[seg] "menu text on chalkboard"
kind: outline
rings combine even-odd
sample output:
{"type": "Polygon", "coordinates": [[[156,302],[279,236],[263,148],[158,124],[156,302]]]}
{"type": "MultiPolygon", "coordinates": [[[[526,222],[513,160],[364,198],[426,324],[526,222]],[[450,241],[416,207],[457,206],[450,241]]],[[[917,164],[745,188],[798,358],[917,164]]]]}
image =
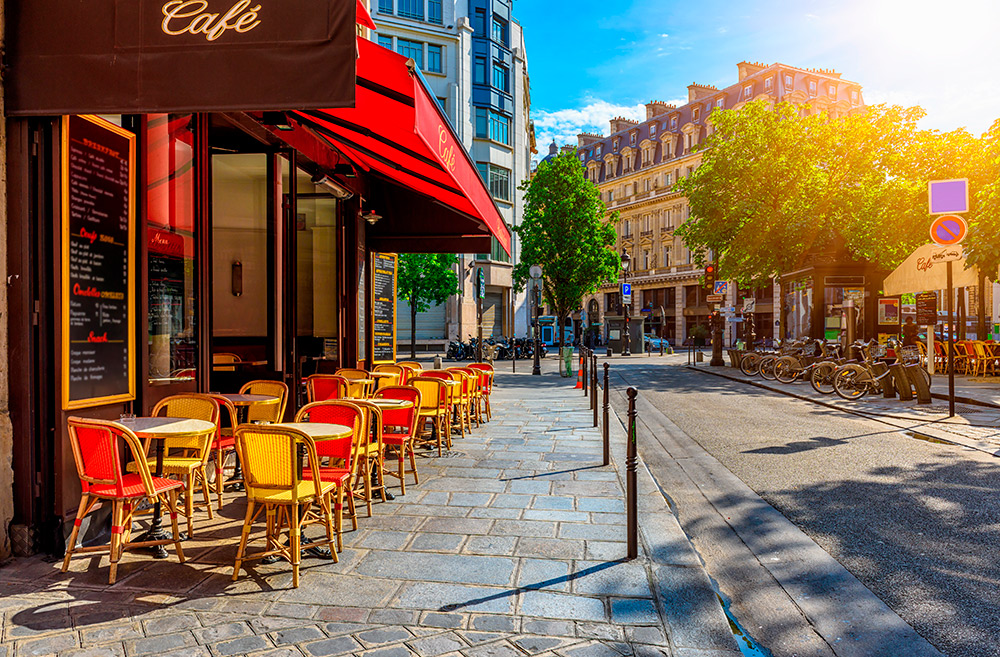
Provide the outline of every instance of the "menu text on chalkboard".
{"type": "Polygon", "coordinates": [[[135,135],[102,119],[91,116],[64,116],[62,128],[62,398],[65,410],[133,400],[135,396],[134,359],[134,261],[133,252],[135,135]]]}
{"type": "Polygon", "coordinates": [[[374,364],[395,362],[396,354],[396,328],[395,324],[396,308],[397,254],[372,253],[372,324],[373,330],[372,355],[374,364]]]}
{"type": "Polygon", "coordinates": [[[916,307],[916,324],[920,326],[934,326],[938,323],[937,318],[937,295],[933,292],[923,292],[916,295],[915,303],[916,307]]]}

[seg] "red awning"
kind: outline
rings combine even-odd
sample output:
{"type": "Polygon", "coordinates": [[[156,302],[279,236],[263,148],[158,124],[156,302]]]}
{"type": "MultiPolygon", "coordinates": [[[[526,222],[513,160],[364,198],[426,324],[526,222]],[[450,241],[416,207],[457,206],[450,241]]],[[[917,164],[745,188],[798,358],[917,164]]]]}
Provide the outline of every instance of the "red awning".
{"type": "Polygon", "coordinates": [[[290,114],[296,121],[309,128],[365,170],[389,183],[392,187],[376,184],[371,199],[365,199],[375,211],[390,220],[385,227],[378,225],[385,248],[398,242],[405,246],[408,238],[430,238],[432,232],[443,239],[476,238],[476,250],[482,252],[483,237],[494,236],[506,251],[510,252],[510,233],[471,159],[419,74],[407,66],[407,59],[370,41],[358,39],[356,104],[354,108],[297,111],[290,114]],[[422,206],[413,205],[412,191],[422,196],[422,206]],[[473,221],[452,217],[456,212],[473,221]]]}
{"type": "Polygon", "coordinates": [[[372,30],[378,30],[366,7],[362,0],[357,0],[356,18],[356,22],[361,25],[372,30]]]}

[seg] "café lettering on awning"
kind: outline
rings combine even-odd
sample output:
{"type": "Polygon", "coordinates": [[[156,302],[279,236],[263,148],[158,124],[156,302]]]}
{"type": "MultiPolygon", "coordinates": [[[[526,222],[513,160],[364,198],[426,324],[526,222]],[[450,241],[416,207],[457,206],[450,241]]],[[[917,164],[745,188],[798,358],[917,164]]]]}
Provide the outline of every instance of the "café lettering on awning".
{"type": "Polygon", "coordinates": [[[270,110],[351,107],[355,98],[355,2],[348,0],[26,0],[10,0],[7,5],[8,71],[5,75],[7,114],[12,115],[39,115],[270,110]]]}

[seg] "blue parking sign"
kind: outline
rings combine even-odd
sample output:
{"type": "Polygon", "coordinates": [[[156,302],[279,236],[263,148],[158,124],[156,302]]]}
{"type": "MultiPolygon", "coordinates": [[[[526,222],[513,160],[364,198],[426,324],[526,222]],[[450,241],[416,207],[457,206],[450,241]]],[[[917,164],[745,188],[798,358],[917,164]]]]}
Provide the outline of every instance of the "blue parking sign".
{"type": "Polygon", "coordinates": [[[631,294],[631,284],[626,283],[622,283],[622,292],[623,296],[630,296],[631,294]]]}
{"type": "Polygon", "coordinates": [[[728,291],[728,281],[715,281],[713,290],[714,294],[726,294],[728,291]]]}

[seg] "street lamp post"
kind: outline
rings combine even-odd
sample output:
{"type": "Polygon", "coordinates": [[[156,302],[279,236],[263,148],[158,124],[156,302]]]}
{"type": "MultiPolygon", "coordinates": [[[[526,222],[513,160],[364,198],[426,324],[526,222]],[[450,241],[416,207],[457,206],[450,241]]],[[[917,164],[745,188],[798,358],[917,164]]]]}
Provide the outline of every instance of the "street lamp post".
{"type": "MultiPolygon", "coordinates": [[[[624,343],[623,356],[630,356],[630,335],[629,328],[630,318],[630,309],[631,303],[625,303],[624,296],[622,292],[622,304],[624,311],[624,343]]],[[[623,275],[623,286],[628,284],[628,276],[630,261],[630,256],[624,247],[621,254],[621,263],[623,275]]]]}
{"type": "Polygon", "coordinates": [[[540,266],[536,265],[532,265],[529,270],[531,280],[534,320],[534,360],[533,364],[532,375],[540,375],[540,343],[539,324],[541,295],[540,292],[540,280],[543,272],[540,266]]]}

